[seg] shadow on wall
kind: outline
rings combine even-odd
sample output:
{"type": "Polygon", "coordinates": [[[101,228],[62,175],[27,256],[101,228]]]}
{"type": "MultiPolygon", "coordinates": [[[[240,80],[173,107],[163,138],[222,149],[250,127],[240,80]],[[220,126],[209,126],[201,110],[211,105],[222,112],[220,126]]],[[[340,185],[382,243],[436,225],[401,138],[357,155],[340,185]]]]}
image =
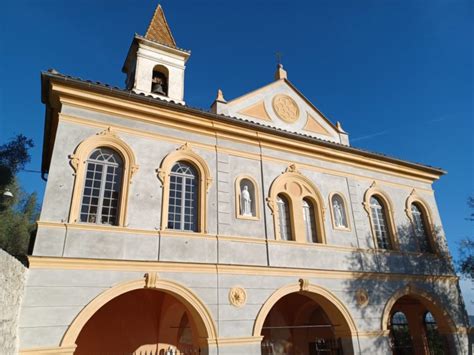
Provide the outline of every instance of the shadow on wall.
{"type": "MultiPolygon", "coordinates": [[[[433,239],[437,249],[437,253],[425,253],[417,252],[412,242],[415,238],[413,229],[410,224],[396,226],[397,235],[402,252],[388,252],[383,250],[357,251],[350,254],[349,259],[349,269],[355,272],[361,272],[360,276],[344,281],[344,289],[347,294],[353,295],[357,305],[361,322],[366,320],[371,321],[372,325],[365,325],[372,331],[383,330],[382,317],[388,301],[401,290],[421,290],[439,301],[443,309],[438,311],[427,309],[436,316],[447,311],[456,323],[468,324],[467,314],[465,310],[464,302],[461,296],[458,281],[453,288],[453,283],[436,277],[431,277],[424,280],[414,279],[409,275],[454,275],[455,272],[441,228],[435,225],[433,229],[433,239]],[[387,274],[374,277],[372,272],[387,274]],[[402,251],[411,251],[406,254],[402,251]],[[407,273],[407,277],[402,276],[407,273]]],[[[372,343],[372,351],[383,351],[387,345],[387,339],[381,336],[372,343]]],[[[373,236],[369,233],[366,237],[370,245],[373,241],[373,236]]],[[[442,320],[435,319],[438,323],[442,320]]]]}

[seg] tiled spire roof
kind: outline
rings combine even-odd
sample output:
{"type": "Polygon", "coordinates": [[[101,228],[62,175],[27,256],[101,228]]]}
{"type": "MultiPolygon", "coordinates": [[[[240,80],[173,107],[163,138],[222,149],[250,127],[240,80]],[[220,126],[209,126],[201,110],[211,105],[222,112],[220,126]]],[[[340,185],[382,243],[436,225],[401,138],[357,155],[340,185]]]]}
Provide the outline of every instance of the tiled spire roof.
{"type": "Polygon", "coordinates": [[[176,43],[174,39],[165,17],[163,10],[160,4],[158,4],[147,30],[145,36],[146,39],[158,42],[158,43],[166,45],[170,47],[176,48],[176,43]]]}

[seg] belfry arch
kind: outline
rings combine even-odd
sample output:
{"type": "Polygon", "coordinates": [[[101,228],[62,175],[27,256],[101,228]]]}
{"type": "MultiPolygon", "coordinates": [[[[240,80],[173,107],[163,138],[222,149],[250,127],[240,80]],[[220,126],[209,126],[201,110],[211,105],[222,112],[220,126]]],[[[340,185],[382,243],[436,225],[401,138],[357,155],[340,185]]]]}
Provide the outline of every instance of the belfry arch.
{"type": "Polygon", "coordinates": [[[114,339],[114,344],[101,344],[102,348],[109,345],[109,352],[119,349],[129,353],[166,350],[169,348],[201,351],[202,354],[206,354],[210,344],[215,344],[217,335],[215,325],[210,312],[198,296],[184,286],[172,281],[157,279],[156,273],[146,274],[145,279],[125,282],[108,289],[91,301],[76,317],[68,328],[60,344],[61,348],[72,348],[79,354],[90,352],[95,345],[95,340],[89,336],[102,337],[101,342],[108,339],[114,339]],[[140,334],[140,339],[133,338],[133,344],[121,338],[125,336],[116,330],[120,330],[125,333],[129,332],[128,326],[141,327],[137,329],[131,328],[135,335],[140,334]],[[103,327],[104,319],[109,315],[113,315],[119,313],[119,322],[107,318],[107,323],[110,327],[103,327]],[[137,316],[151,314],[148,319],[132,320],[130,316],[137,316]],[[151,308],[156,306],[162,307],[159,312],[151,308]],[[101,334],[95,334],[96,330],[105,332],[101,334]],[[130,306],[134,309],[125,309],[130,306]]]}
{"type": "Polygon", "coordinates": [[[347,355],[352,353],[356,350],[352,340],[357,338],[357,329],[355,323],[346,306],[333,294],[328,290],[322,287],[309,284],[308,280],[301,279],[298,284],[287,285],[277,290],[269,297],[260,310],[254,324],[253,337],[263,336],[262,345],[262,354],[270,353],[281,350],[287,353],[300,352],[310,352],[319,346],[322,351],[324,347],[343,350],[347,355]]]}

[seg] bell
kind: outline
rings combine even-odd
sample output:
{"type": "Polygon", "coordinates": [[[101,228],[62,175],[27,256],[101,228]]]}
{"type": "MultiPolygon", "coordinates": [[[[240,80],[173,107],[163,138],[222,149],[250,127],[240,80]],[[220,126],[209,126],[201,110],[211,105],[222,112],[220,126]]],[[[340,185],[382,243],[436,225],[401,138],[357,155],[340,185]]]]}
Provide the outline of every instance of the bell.
{"type": "Polygon", "coordinates": [[[162,83],[153,83],[152,88],[152,93],[163,95],[167,95],[166,94],[163,87],[162,83]]]}

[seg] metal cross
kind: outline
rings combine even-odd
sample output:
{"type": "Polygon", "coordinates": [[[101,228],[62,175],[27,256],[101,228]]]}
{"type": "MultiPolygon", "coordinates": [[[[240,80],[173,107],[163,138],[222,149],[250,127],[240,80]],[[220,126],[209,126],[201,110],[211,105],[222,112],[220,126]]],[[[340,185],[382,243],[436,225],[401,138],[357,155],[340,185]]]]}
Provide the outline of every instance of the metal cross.
{"type": "Polygon", "coordinates": [[[281,63],[283,54],[281,52],[277,51],[275,54],[277,63],[279,66],[281,63]]]}

